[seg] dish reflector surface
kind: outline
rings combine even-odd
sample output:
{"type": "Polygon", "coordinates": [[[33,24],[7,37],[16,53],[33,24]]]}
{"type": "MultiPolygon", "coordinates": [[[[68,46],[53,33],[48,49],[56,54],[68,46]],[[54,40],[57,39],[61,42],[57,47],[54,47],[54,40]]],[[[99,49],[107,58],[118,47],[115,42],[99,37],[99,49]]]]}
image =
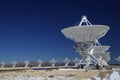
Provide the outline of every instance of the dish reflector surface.
{"type": "Polygon", "coordinates": [[[108,32],[109,28],[108,26],[102,25],[84,25],[80,26],[75,26],[62,29],[61,31],[67,38],[72,40],[76,42],[82,42],[91,41],[95,41],[101,38],[102,37],[108,32]]]}

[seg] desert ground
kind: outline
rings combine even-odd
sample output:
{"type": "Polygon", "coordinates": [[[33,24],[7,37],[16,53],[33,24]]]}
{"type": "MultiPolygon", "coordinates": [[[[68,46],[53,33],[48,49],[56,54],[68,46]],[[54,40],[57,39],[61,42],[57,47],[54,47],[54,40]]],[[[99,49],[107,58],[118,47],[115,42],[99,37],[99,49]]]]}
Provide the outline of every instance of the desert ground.
{"type": "Polygon", "coordinates": [[[109,75],[114,71],[110,70],[89,70],[79,69],[75,69],[71,70],[73,69],[63,70],[65,69],[61,70],[34,70],[30,68],[1,68],[0,71],[0,80],[83,80],[87,80],[88,78],[92,80],[97,80],[93,77],[100,77],[101,79],[101,80],[107,76],[105,75],[109,75]],[[20,78],[20,76],[23,77],[29,77],[27,78],[23,78],[25,79],[20,78]],[[38,79],[38,77],[42,77],[40,78],[38,79]],[[19,75],[19,79],[18,78],[19,75]]]}

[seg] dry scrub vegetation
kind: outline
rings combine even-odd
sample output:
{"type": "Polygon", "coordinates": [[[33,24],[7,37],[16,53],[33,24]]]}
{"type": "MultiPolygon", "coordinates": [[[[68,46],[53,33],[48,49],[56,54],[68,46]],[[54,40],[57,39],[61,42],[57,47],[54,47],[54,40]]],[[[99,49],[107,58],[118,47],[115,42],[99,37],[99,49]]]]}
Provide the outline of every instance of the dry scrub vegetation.
{"type": "Polygon", "coordinates": [[[37,76],[48,77],[52,78],[56,76],[64,76],[74,78],[74,80],[85,80],[87,78],[92,78],[96,76],[103,77],[105,77],[107,73],[108,74],[112,73],[112,71],[110,70],[90,70],[86,71],[80,70],[34,70],[30,69],[16,70],[6,69],[5,71],[4,69],[2,70],[1,68],[0,73],[0,77],[8,76],[12,76],[15,77],[19,75],[28,76],[37,76]]]}

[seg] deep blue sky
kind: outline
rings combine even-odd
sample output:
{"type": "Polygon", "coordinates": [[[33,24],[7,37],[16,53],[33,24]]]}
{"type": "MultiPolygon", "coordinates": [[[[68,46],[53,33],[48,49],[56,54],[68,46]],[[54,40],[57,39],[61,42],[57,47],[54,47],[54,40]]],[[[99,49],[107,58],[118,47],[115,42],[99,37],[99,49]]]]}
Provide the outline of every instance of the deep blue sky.
{"type": "Polygon", "coordinates": [[[72,48],[74,44],[75,43],[70,40],[65,38],[63,34],[61,33],[61,29],[75,25],[78,25],[81,19],[81,15],[86,15],[91,23],[94,24],[101,24],[110,26],[110,30],[104,38],[100,40],[101,43],[105,45],[109,45],[111,46],[110,50],[112,59],[116,58],[120,53],[120,46],[119,48],[120,42],[120,35],[119,37],[120,31],[120,4],[119,0],[91,0],[4,0],[0,0],[0,61],[11,62],[14,60],[21,62],[25,60],[35,61],[39,59],[40,58],[43,60],[49,60],[53,58],[58,59],[56,60],[61,60],[67,57],[71,59],[75,58],[76,57],[81,57],[75,52],[76,51],[72,48]]]}

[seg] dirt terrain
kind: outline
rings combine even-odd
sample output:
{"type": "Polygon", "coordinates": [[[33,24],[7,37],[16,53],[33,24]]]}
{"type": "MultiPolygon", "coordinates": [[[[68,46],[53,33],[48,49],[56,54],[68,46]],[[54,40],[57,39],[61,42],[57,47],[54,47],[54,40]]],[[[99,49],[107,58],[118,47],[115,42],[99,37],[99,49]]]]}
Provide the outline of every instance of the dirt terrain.
{"type": "MultiPolygon", "coordinates": [[[[1,68],[0,71],[0,78],[8,76],[16,77],[20,75],[29,77],[30,76],[35,77],[33,76],[38,76],[46,78],[51,78],[62,76],[62,77],[66,77],[76,80],[84,80],[88,78],[92,78],[91,79],[95,77],[96,76],[103,78],[108,74],[112,73],[112,70],[83,70],[79,69],[69,70],[70,69],[66,70],[35,70],[28,68],[14,68],[16,69],[12,68],[1,68]]],[[[28,78],[27,80],[29,80],[28,78]]],[[[47,80],[49,79],[45,79],[47,80]]]]}

